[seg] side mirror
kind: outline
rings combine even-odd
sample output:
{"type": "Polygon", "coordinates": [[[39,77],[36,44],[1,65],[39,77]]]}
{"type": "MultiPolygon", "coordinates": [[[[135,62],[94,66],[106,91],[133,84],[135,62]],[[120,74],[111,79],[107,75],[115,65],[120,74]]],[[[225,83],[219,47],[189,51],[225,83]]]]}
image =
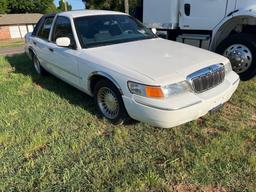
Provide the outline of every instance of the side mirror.
{"type": "Polygon", "coordinates": [[[56,41],[56,45],[60,47],[69,47],[71,45],[71,41],[70,38],[66,37],[59,37],[61,38],[57,38],[56,41]]]}
{"type": "Polygon", "coordinates": [[[154,34],[156,35],[157,33],[157,29],[155,28],[153,28],[151,29],[154,34]]]}

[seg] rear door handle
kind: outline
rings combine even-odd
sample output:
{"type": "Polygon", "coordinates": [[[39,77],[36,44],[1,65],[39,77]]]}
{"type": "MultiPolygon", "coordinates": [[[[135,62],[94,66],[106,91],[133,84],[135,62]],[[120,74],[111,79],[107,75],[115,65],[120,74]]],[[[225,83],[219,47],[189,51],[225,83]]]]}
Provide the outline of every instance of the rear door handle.
{"type": "Polygon", "coordinates": [[[54,52],[54,49],[49,47],[49,49],[48,47],[49,51],[54,52]]]}
{"type": "Polygon", "coordinates": [[[33,43],[36,47],[37,43],[34,41],[33,42],[33,43]]]}

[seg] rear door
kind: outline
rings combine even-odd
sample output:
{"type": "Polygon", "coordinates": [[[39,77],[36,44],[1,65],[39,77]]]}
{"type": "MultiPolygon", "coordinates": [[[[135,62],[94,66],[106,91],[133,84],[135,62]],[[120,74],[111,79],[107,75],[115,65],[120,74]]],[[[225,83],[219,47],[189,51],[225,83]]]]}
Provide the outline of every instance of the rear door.
{"type": "Polygon", "coordinates": [[[75,41],[70,19],[66,17],[62,16],[57,16],[56,20],[55,21],[52,33],[51,40],[48,44],[48,49],[47,51],[50,59],[50,66],[49,66],[53,72],[54,73],[62,79],[75,86],[78,87],[80,86],[81,79],[78,68],[78,64],[76,55],[80,53],[76,50],[77,46],[75,41]],[[56,40],[61,37],[66,37],[70,38],[72,44],[68,47],[60,47],[56,45],[56,40]]]}
{"type": "Polygon", "coordinates": [[[53,22],[54,16],[49,16],[51,17],[45,17],[44,20],[38,30],[36,34],[33,34],[33,47],[36,55],[39,60],[41,65],[45,68],[47,69],[49,68],[48,64],[50,59],[48,55],[48,40],[51,28],[53,22]]]}
{"type": "Polygon", "coordinates": [[[211,30],[219,23],[225,18],[228,0],[181,0],[180,7],[180,15],[181,13],[180,22],[180,27],[181,29],[202,30],[211,30]]]}

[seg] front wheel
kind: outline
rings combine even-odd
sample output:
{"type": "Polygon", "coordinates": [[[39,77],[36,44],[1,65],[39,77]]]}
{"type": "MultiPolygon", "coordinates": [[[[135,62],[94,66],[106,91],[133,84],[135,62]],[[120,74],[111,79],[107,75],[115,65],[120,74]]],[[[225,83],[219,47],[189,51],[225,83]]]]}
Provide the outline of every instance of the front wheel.
{"type": "Polygon", "coordinates": [[[100,80],[96,85],[94,89],[94,99],[100,113],[107,119],[112,123],[118,125],[116,124],[121,124],[128,120],[129,118],[126,111],[125,107],[123,103],[122,97],[119,90],[118,90],[114,84],[109,81],[105,80],[100,80]]]}
{"type": "Polygon", "coordinates": [[[240,76],[241,80],[245,81],[250,79],[255,76],[256,72],[256,39],[253,35],[249,34],[245,34],[244,33],[240,34],[236,34],[231,36],[226,39],[217,47],[216,52],[223,55],[229,59],[231,63],[233,70],[240,76]]]}

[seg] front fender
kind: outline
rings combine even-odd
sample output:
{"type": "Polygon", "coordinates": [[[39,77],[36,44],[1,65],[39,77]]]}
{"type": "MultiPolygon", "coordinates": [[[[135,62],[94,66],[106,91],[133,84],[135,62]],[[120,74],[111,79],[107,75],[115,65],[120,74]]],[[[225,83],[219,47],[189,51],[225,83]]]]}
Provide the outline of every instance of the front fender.
{"type": "Polygon", "coordinates": [[[235,12],[231,15],[227,17],[214,28],[213,31],[212,41],[210,46],[210,50],[214,51],[219,43],[227,37],[234,28],[235,26],[239,24],[244,25],[242,24],[252,25],[256,25],[256,9],[248,9],[246,10],[242,10],[235,12]]]}
{"type": "MultiPolygon", "coordinates": [[[[91,83],[91,79],[94,75],[98,75],[104,77],[112,82],[118,89],[123,96],[123,92],[121,87],[117,81],[110,75],[107,73],[100,71],[94,71],[96,72],[92,72],[89,76],[87,80],[88,83],[87,87],[89,88],[91,83]]],[[[90,91],[92,95],[92,90],[90,90],[90,91]]]]}

